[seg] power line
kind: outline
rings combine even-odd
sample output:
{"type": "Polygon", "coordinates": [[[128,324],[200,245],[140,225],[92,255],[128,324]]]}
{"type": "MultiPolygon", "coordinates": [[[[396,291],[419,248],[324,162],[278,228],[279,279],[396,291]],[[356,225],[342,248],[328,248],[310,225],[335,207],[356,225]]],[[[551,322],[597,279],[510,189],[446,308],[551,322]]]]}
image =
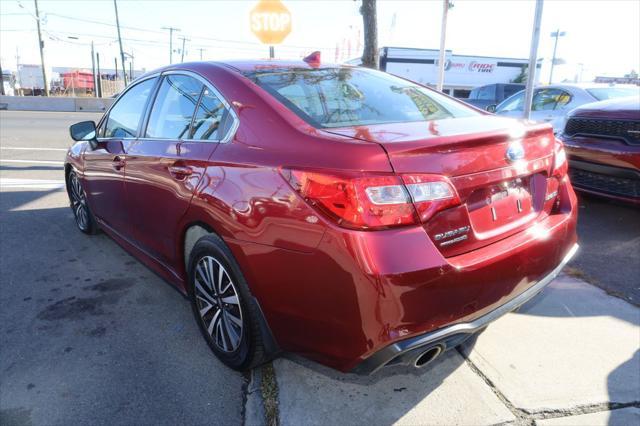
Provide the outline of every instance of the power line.
{"type": "MultiPolygon", "coordinates": [[[[191,35],[192,39],[206,40],[227,43],[253,45],[263,47],[262,43],[255,42],[236,40],[216,38],[212,37],[195,35],[191,35]]],[[[115,25],[110,23],[68,16],[55,13],[48,13],[47,16],[52,16],[60,18],[73,20],[77,21],[109,26],[114,27],[115,25]]],[[[129,30],[146,32],[158,34],[163,34],[163,32],[146,28],[136,27],[121,25],[121,29],[129,29],[129,30]]],[[[335,47],[323,46],[312,46],[288,45],[288,47],[306,49],[335,49],[335,47]]],[[[169,29],[169,27],[163,27],[163,29],[169,29]]]]}

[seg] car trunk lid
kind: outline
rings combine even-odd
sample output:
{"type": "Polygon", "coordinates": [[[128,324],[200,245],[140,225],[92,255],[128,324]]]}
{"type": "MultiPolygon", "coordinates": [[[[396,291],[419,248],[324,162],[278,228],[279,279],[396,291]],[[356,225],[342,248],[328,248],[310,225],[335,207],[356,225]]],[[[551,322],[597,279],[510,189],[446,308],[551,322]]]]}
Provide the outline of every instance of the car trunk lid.
{"type": "Polygon", "coordinates": [[[397,123],[334,129],[327,131],[380,144],[386,151],[394,171],[399,174],[435,174],[447,176],[460,196],[461,205],[439,212],[424,225],[431,238],[445,256],[454,256],[489,244],[523,230],[534,224],[536,220],[550,211],[551,205],[548,195],[557,183],[549,182],[553,164],[554,137],[551,126],[498,117],[479,116],[424,122],[397,123]],[[524,152],[511,152],[511,160],[507,151],[519,151],[520,147],[524,152]],[[514,160],[521,153],[523,158],[514,160]]]}

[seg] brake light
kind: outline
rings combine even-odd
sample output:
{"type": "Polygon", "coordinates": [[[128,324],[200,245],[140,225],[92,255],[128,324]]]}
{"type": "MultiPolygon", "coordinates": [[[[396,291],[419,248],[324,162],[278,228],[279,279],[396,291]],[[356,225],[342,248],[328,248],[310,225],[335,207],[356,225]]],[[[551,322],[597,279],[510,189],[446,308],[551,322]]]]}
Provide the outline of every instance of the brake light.
{"type": "Polygon", "coordinates": [[[554,176],[560,179],[567,175],[568,169],[568,163],[566,153],[564,146],[560,141],[556,139],[554,151],[554,165],[553,176],[554,176]]]}
{"type": "Polygon", "coordinates": [[[341,226],[349,228],[371,230],[416,224],[428,220],[435,212],[460,202],[454,190],[444,177],[425,175],[405,175],[401,177],[393,175],[370,175],[354,174],[342,175],[296,170],[283,170],[282,174],[303,198],[326,216],[341,226]]]}
{"type": "Polygon", "coordinates": [[[460,204],[460,200],[458,195],[455,190],[446,177],[438,175],[404,175],[403,180],[411,196],[416,208],[421,221],[423,223],[427,221],[437,212],[460,204]]]}

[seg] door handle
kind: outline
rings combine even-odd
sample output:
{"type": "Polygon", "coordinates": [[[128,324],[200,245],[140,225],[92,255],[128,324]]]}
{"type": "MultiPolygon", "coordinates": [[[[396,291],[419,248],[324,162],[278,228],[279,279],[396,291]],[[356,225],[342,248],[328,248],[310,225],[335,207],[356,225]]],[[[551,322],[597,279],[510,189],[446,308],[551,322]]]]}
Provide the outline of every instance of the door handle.
{"type": "Polygon", "coordinates": [[[177,180],[183,180],[188,176],[192,174],[193,172],[192,168],[187,166],[179,166],[173,165],[168,167],[169,173],[177,180]]]}
{"type": "Polygon", "coordinates": [[[125,159],[119,156],[115,156],[113,160],[112,161],[112,167],[116,170],[121,170],[125,165],[126,164],[125,159]]]}

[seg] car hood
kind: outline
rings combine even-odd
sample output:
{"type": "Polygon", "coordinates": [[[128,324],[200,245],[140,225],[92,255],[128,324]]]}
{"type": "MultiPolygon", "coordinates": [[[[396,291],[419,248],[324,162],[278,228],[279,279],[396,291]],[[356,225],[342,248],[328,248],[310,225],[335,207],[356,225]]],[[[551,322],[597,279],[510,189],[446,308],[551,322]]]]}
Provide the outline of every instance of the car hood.
{"type": "Polygon", "coordinates": [[[579,107],[573,110],[569,113],[569,117],[596,118],[624,119],[635,120],[640,120],[640,96],[636,97],[629,97],[613,99],[586,104],[579,107]]]}

